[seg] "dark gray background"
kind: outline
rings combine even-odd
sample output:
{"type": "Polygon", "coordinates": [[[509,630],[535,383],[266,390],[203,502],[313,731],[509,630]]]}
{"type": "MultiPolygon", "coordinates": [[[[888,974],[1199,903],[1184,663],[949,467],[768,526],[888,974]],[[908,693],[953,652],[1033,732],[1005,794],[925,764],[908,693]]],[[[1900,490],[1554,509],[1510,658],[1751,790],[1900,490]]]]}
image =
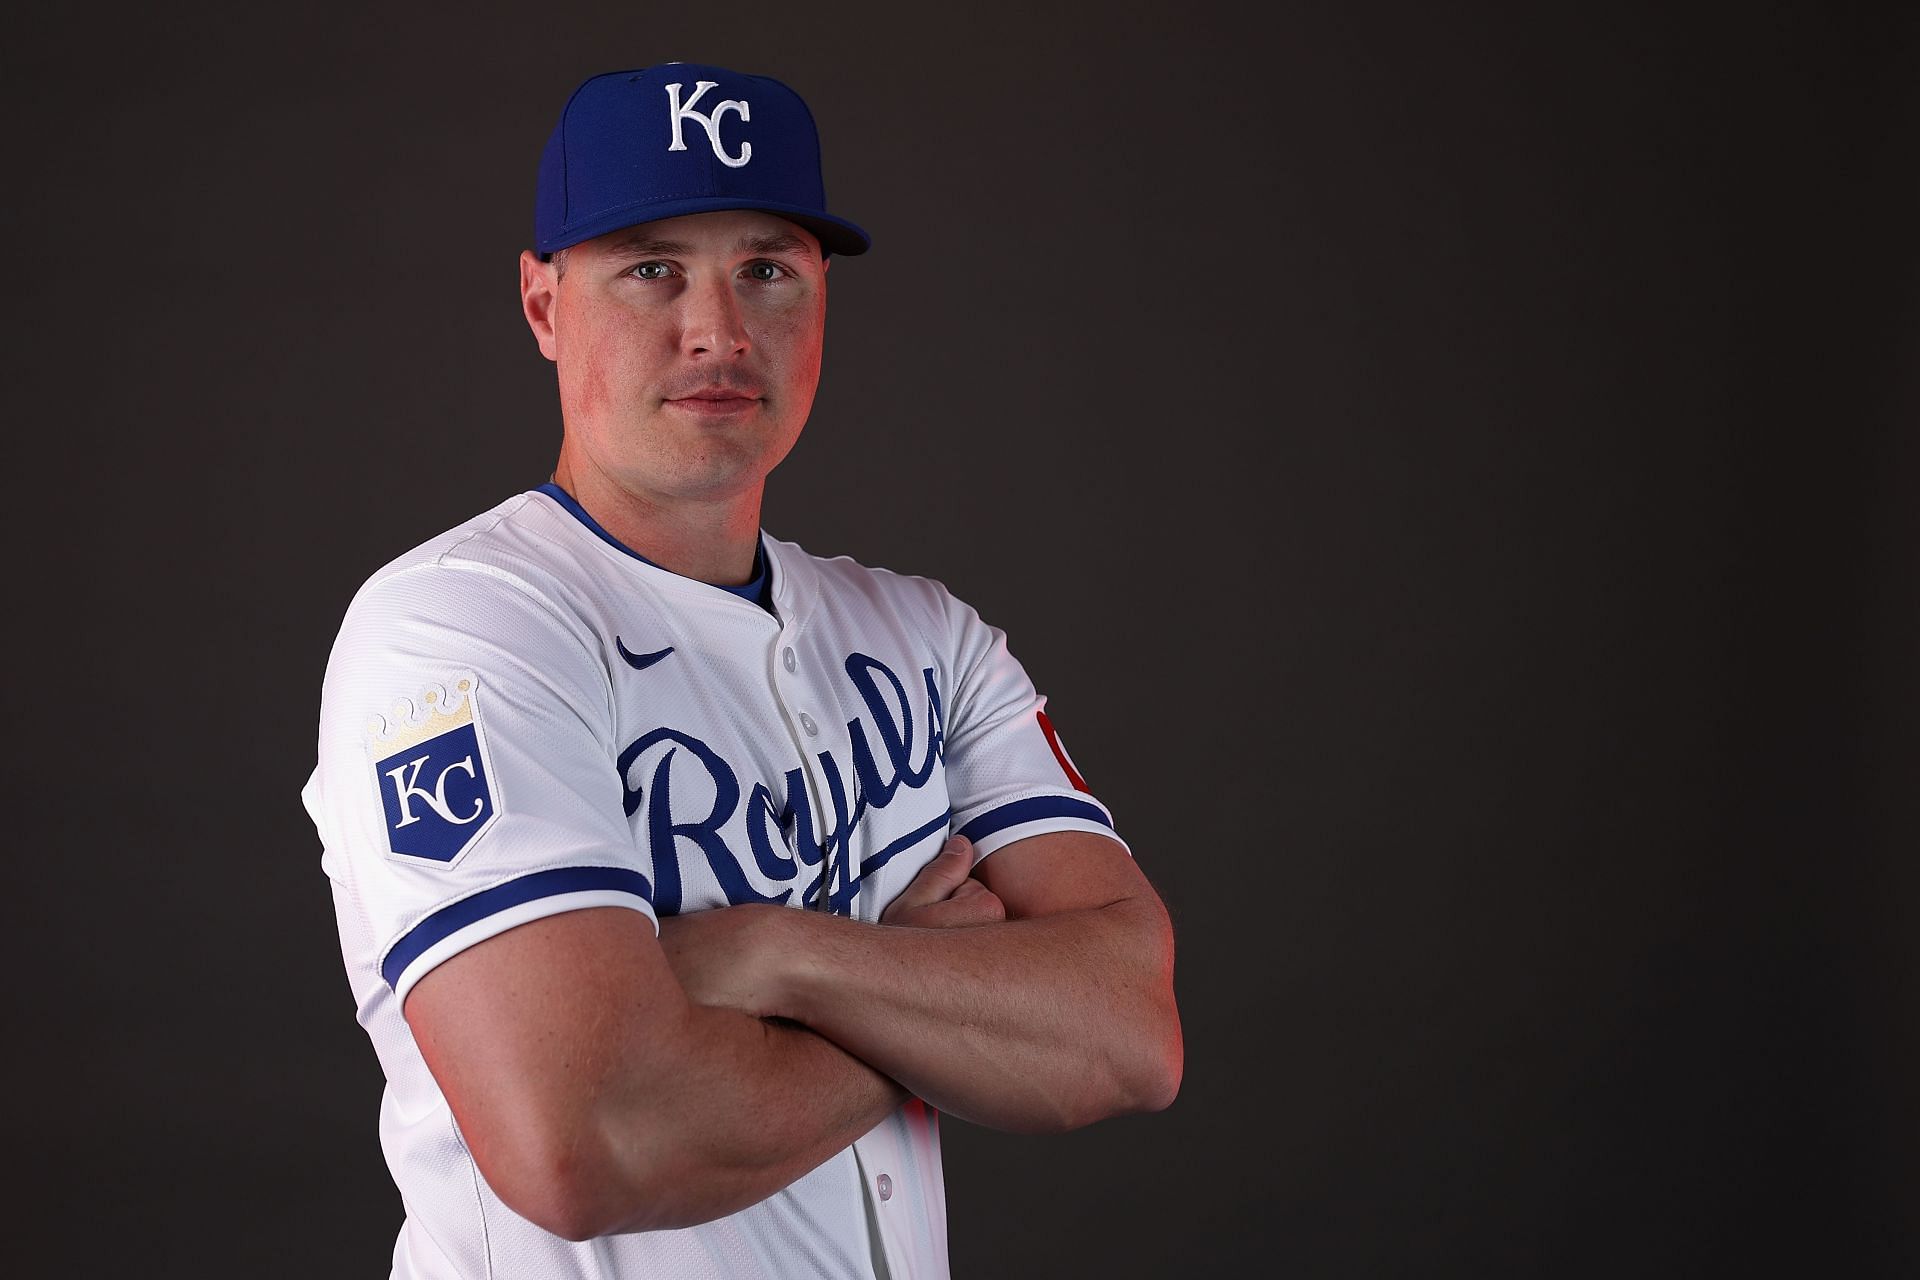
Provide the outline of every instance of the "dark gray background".
{"type": "Polygon", "coordinates": [[[554,4],[412,16],[396,7],[9,18],[7,415],[15,472],[9,516],[9,1149],[31,1190],[9,1248],[86,1250],[45,1274],[381,1276],[401,1211],[376,1147],[377,1064],[353,1020],[313,832],[299,807],[324,656],[351,590],[386,558],[547,475],[559,437],[551,376],[516,312],[537,153],[567,92],[590,72],[674,58],[718,61],[793,82],[822,122],[831,202],[875,233],[872,255],[835,264],[827,372],[807,437],[773,482],[767,527],[812,549],[938,576],[1004,628],[1176,916],[1189,1069],[1174,1109],[1045,1140],[946,1126],[954,1265],[961,1276],[1220,1274],[1242,1264],[1293,1276],[1911,1273],[1916,1265],[1915,710],[1915,22],[1836,17],[1817,4],[1688,17],[1672,6],[1279,6],[1259,25],[1225,4],[970,8],[554,4]]]}

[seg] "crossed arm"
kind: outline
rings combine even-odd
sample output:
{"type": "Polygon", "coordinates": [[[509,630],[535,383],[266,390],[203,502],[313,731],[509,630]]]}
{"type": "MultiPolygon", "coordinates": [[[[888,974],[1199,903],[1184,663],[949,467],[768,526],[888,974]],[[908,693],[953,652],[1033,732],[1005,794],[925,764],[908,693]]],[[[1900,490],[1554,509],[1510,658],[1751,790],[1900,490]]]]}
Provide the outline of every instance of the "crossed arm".
{"type": "Polygon", "coordinates": [[[1123,848],[1102,836],[1067,832],[1016,842],[973,867],[970,846],[957,836],[892,905],[880,925],[775,907],[738,907],[664,921],[660,938],[676,974],[693,1001],[793,1019],[809,1027],[945,1112],[988,1127],[1025,1132],[1065,1131],[1117,1113],[1165,1108],[1179,1087],[1182,1046],[1172,987],[1172,931],[1160,901],[1123,848]]]}
{"type": "Polygon", "coordinates": [[[1178,1089],[1182,1046],[1171,986],[1172,934],[1160,902],[1122,848],[1100,836],[1058,832],[1010,844],[975,867],[965,842],[950,843],[875,925],[781,907],[739,906],[664,920],[659,939],[637,912],[605,908],[572,912],[519,926],[447,960],[415,985],[405,1013],[488,1183],[517,1212],[569,1239],[710,1221],[773,1194],[864,1133],[912,1093],[955,1115],[998,1128],[1057,1131],[1117,1113],[1164,1108],[1178,1089]]]}

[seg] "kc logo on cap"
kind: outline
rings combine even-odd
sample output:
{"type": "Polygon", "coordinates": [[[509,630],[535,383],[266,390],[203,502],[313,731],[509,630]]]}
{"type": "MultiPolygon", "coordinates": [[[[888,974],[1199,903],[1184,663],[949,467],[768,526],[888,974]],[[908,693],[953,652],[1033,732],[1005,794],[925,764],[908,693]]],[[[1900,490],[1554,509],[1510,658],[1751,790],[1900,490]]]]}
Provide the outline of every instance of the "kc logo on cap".
{"type": "Polygon", "coordinates": [[[788,220],[814,234],[826,253],[859,254],[869,247],[870,239],[859,226],[826,211],[818,132],[807,104],[781,81],[705,65],[668,63],[649,68],[598,75],[582,83],[568,100],[541,156],[535,216],[535,250],[543,255],[629,226],[687,215],[730,210],[760,210],[788,220]]]}
{"type": "Polygon", "coordinates": [[[751,120],[749,104],[744,100],[728,100],[717,102],[708,114],[703,115],[693,109],[707,92],[717,87],[716,81],[697,81],[694,95],[683,104],[680,100],[681,83],[671,83],[665,86],[668,97],[672,139],[668,151],[686,151],[681,131],[683,121],[690,118],[700,123],[707,133],[714,155],[728,166],[737,168],[746,165],[752,157],[752,142],[743,142],[738,156],[729,156],[722,145],[718,121],[729,111],[735,112],[743,123],[751,120]]]}

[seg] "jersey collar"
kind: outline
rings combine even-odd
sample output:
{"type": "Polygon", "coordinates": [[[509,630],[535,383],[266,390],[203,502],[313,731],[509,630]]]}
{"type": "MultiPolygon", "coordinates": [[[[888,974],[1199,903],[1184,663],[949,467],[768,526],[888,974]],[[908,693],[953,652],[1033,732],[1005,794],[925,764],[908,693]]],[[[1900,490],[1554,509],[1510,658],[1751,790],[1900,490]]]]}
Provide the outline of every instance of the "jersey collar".
{"type": "MultiPolygon", "coordinates": [[[[547,495],[603,542],[628,556],[664,573],[672,573],[616,538],[595,520],[573,496],[555,482],[550,481],[537,486],[535,491],[547,495]]],[[[772,597],[768,585],[769,563],[764,536],[756,539],[756,551],[752,579],[744,585],[703,584],[726,592],[763,608],[772,597]]]]}

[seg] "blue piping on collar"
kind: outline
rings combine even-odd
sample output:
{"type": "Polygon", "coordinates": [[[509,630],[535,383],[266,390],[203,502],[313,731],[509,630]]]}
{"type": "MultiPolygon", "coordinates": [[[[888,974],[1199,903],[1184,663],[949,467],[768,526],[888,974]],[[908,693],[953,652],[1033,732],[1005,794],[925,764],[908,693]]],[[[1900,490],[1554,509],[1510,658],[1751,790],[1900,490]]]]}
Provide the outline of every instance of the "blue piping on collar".
{"type": "MultiPolygon", "coordinates": [[[[671,572],[621,542],[600,525],[570,494],[556,483],[550,481],[537,486],[535,491],[547,495],[604,542],[629,556],[664,572],[671,572]]],[[[762,607],[766,607],[769,570],[763,543],[757,537],[753,577],[747,584],[736,586],[717,584],[708,584],[762,607]]]]}

